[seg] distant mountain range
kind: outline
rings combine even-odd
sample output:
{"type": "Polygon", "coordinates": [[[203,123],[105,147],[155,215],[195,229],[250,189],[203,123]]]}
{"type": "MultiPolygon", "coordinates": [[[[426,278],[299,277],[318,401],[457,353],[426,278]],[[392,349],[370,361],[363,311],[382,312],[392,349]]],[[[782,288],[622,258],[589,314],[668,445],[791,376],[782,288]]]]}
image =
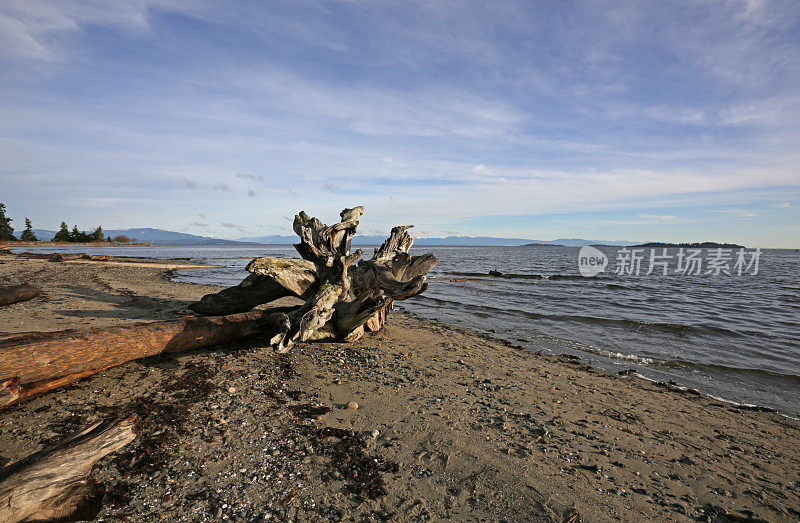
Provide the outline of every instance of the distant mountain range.
{"type": "Polygon", "coordinates": [[[719,248],[726,249],[742,249],[746,247],[736,244],[710,242],[688,243],[673,243],[651,242],[648,243],[630,246],[632,247],[643,248],[682,248],[705,249],[719,248]]]}
{"type": "MultiPolygon", "coordinates": [[[[151,228],[131,228],[133,229],[105,230],[103,231],[106,237],[112,237],[123,235],[140,242],[144,242],[151,243],[155,245],[241,245],[252,244],[256,242],[247,242],[214,238],[151,228]]],[[[34,229],[35,236],[41,241],[50,241],[55,235],[57,231],[41,229],[34,229]]]]}
{"type": "MultiPolygon", "coordinates": [[[[240,238],[236,240],[229,240],[151,228],[132,228],[130,229],[112,229],[104,230],[105,236],[110,237],[124,235],[139,242],[147,242],[156,245],[218,245],[293,244],[298,241],[298,236],[282,235],[272,235],[240,238]]],[[[579,246],[600,244],[617,246],[631,245],[637,242],[575,239],[538,240],[514,238],[456,236],[415,239],[415,245],[438,246],[499,246],[548,245],[579,246]]],[[[387,237],[388,235],[355,235],[352,245],[380,245],[387,237]]],[[[33,229],[39,241],[51,241],[57,231],[42,229],[33,229]]]]}

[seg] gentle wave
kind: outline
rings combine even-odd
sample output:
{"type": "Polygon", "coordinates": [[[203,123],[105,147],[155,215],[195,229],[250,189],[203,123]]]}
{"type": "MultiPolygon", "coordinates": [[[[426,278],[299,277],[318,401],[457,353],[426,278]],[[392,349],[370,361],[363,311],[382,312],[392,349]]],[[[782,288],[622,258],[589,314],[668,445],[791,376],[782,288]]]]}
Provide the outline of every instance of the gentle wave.
{"type": "Polygon", "coordinates": [[[521,274],[511,273],[507,274],[503,273],[495,274],[491,272],[485,273],[472,272],[454,271],[445,271],[437,273],[439,274],[461,277],[473,277],[491,278],[514,279],[547,280],[578,279],[588,279],[580,275],[572,274],[521,274]]]}
{"type": "Polygon", "coordinates": [[[625,354],[587,345],[581,345],[578,350],[617,360],[624,360],[647,366],[657,366],[690,370],[702,370],[741,374],[757,375],[769,378],[776,378],[789,380],[800,384],[800,375],[789,373],[783,373],[760,368],[740,367],[710,363],[701,363],[678,359],[669,360],[655,357],[649,357],[632,354],[625,354]]]}
{"type": "Polygon", "coordinates": [[[537,319],[557,321],[567,321],[625,326],[639,329],[643,328],[679,334],[684,334],[690,332],[711,332],[733,336],[742,336],[740,332],[719,327],[705,325],[701,326],[695,326],[683,324],[645,321],[620,318],[610,318],[582,315],[555,314],[539,313],[512,308],[499,308],[488,305],[475,305],[459,301],[453,301],[424,295],[414,298],[421,302],[429,301],[450,307],[454,306],[482,311],[488,310],[503,314],[516,314],[532,319],[537,319]]]}

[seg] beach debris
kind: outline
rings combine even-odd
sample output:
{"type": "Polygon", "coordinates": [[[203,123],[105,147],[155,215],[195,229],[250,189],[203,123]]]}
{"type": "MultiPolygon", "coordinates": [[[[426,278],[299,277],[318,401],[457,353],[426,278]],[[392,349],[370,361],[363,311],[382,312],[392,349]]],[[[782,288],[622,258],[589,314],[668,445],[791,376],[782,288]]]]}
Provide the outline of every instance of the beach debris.
{"type": "Polygon", "coordinates": [[[59,262],[81,259],[90,258],[86,253],[35,253],[26,251],[22,253],[16,254],[17,257],[29,259],[45,259],[50,261],[59,262]]]}
{"type": "Polygon", "coordinates": [[[182,352],[259,334],[282,337],[289,327],[283,314],[261,310],[218,317],[188,317],[176,320],[142,323],[106,328],[49,332],[28,332],[0,335],[0,409],[25,401],[39,394],[68,384],[82,378],[135,359],[161,354],[182,352]]]}
{"type": "Polygon", "coordinates": [[[302,211],[294,217],[293,228],[301,240],[294,246],[303,259],[264,257],[254,258],[246,267],[251,274],[238,285],[204,297],[189,308],[195,312],[207,315],[228,314],[245,311],[285,296],[294,296],[305,300],[305,304],[280,312],[289,328],[279,337],[275,337],[271,344],[277,352],[285,353],[297,342],[320,340],[355,341],[364,335],[365,331],[375,332],[382,328],[395,300],[403,300],[419,294],[427,288],[426,275],[440,261],[432,254],[413,256],[407,254],[414,242],[408,231],[412,225],[394,227],[386,241],[374,251],[372,258],[359,260],[363,254],[362,249],[350,253],[350,244],[365,209],[360,206],[344,209],[340,214],[341,221],[330,227],[302,211]]]}
{"type": "Polygon", "coordinates": [[[85,259],[93,261],[108,261],[110,256],[106,255],[92,255],[84,254],[81,259],[85,259]]]}
{"type": "Polygon", "coordinates": [[[580,520],[580,513],[574,508],[567,511],[564,515],[563,519],[563,523],[578,523],[580,520]]]}
{"type": "Polygon", "coordinates": [[[99,512],[105,489],[90,477],[91,469],[98,460],[120,449],[135,439],[139,433],[138,417],[134,416],[119,418],[97,423],[49,448],[45,449],[0,469],[0,521],[11,523],[26,521],[47,521],[52,520],[65,521],[92,520],[99,512]]]}
{"type": "Polygon", "coordinates": [[[42,291],[37,287],[28,283],[24,283],[19,285],[0,287],[0,306],[3,306],[30,300],[40,295],[42,291]]]}

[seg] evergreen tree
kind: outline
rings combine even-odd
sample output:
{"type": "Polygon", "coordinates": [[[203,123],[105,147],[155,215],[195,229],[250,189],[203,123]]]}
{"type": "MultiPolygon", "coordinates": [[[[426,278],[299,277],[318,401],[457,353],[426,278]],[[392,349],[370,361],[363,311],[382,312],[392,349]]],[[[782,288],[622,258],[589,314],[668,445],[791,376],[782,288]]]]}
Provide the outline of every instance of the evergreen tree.
{"type": "Polygon", "coordinates": [[[25,241],[38,241],[38,239],[33,231],[32,226],[30,219],[26,217],[25,220],[25,228],[21,234],[20,240],[25,241]]]}
{"type": "Polygon", "coordinates": [[[70,239],[69,241],[83,243],[92,241],[90,235],[83,231],[79,231],[76,224],[74,225],[72,231],[69,233],[70,239]]]}
{"type": "Polygon", "coordinates": [[[90,241],[95,242],[102,242],[104,239],[104,234],[101,226],[98,226],[90,235],[90,241]]]}
{"type": "Polygon", "coordinates": [[[70,233],[67,225],[65,222],[61,222],[60,229],[56,234],[52,240],[54,242],[67,242],[72,241],[70,237],[70,233]]]}
{"type": "Polygon", "coordinates": [[[10,224],[12,219],[5,217],[5,205],[0,202],[0,241],[7,240],[17,240],[13,233],[14,229],[10,224]]]}

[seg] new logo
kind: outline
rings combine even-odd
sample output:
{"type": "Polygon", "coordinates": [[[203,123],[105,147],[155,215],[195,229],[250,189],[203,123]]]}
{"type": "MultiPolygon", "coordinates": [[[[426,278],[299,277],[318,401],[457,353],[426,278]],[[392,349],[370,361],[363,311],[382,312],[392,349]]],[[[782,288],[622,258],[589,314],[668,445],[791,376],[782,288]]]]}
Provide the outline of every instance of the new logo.
{"type": "Polygon", "coordinates": [[[595,247],[589,246],[584,246],[579,250],[578,261],[578,268],[581,275],[585,277],[592,277],[604,271],[608,264],[608,259],[606,255],[595,247]]]}

